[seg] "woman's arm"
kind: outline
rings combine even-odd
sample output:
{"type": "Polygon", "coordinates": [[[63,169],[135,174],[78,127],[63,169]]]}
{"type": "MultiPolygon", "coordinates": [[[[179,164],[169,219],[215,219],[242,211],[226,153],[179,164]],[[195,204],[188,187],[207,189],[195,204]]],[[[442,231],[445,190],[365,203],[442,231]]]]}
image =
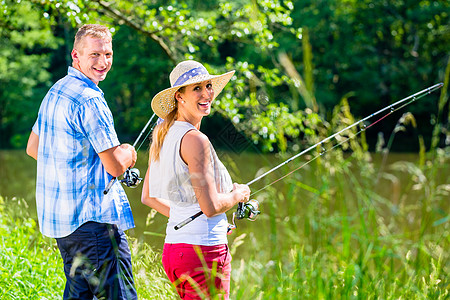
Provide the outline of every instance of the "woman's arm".
{"type": "Polygon", "coordinates": [[[239,202],[247,201],[250,195],[250,190],[247,185],[239,184],[233,184],[233,192],[225,193],[218,193],[215,182],[214,173],[211,162],[210,142],[206,136],[199,131],[191,130],[182,139],[180,153],[183,160],[187,163],[191,177],[191,182],[193,187],[201,209],[206,216],[211,217],[226,212],[239,202]]]}
{"type": "MultiPolygon", "coordinates": [[[[160,213],[167,217],[169,217],[170,211],[170,207],[168,201],[164,199],[152,197],[149,197],[149,168],[148,169],[145,176],[145,177],[142,190],[141,201],[143,204],[148,206],[154,209],[160,213]]],[[[150,167],[150,161],[149,163],[149,167],[150,167]]]]}

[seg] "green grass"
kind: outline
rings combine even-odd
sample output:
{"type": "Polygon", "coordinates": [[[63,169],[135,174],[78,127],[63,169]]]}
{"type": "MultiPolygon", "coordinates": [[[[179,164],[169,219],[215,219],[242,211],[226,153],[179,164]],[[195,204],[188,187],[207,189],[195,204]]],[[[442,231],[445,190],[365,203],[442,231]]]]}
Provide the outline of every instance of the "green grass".
{"type": "Polygon", "coordinates": [[[26,216],[26,204],[22,201],[14,199],[6,204],[0,196],[0,288],[0,299],[61,299],[63,290],[64,276],[60,257],[54,241],[43,237],[36,229],[36,223],[33,219],[26,216]],[[25,216],[19,216],[23,210],[25,216]]]}
{"type": "MultiPolygon", "coordinates": [[[[62,299],[65,281],[65,276],[63,270],[63,264],[55,240],[41,235],[35,220],[29,217],[26,201],[19,199],[9,199],[5,201],[0,195],[0,299],[62,299]]],[[[167,279],[162,268],[160,253],[156,252],[144,243],[140,243],[135,239],[129,238],[130,248],[132,252],[133,268],[137,291],[140,299],[176,299],[176,292],[167,279]]]]}

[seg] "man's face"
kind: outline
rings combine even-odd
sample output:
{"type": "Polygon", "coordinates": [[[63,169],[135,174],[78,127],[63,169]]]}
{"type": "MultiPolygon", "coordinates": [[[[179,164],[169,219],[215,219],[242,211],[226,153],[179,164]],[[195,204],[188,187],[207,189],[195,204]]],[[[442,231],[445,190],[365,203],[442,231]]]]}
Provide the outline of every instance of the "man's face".
{"type": "Polygon", "coordinates": [[[72,51],[73,66],[89,78],[96,84],[105,79],[107,74],[111,67],[113,59],[112,42],[86,35],[78,47],[72,51]]]}

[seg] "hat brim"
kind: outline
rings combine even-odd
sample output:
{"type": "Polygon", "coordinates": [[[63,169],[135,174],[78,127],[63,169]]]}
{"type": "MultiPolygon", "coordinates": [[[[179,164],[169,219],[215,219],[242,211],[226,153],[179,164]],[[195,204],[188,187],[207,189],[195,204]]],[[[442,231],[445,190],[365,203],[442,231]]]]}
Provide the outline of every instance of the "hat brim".
{"type": "Polygon", "coordinates": [[[160,118],[165,119],[170,112],[175,108],[175,95],[176,91],[185,86],[206,81],[211,80],[213,91],[214,89],[214,98],[216,98],[230,80],[235,72],[234,70],[220,75],[213,75],[205,74],[196,76],[188,80],[181,85],[168,88],[160,92],[154,96],[151,102],[151,106],[154,113],[160,118]]]}

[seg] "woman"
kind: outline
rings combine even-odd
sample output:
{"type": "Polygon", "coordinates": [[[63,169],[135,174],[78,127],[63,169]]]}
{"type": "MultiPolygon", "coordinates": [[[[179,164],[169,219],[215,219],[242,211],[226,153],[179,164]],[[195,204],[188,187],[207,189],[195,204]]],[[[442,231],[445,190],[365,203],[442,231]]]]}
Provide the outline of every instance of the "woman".
{"type": "Polygon", "coordinates": [[[227,244],[227,231],[228,223],[225,213],[239,202],[247,201],[250,195],[249,187],[242,184],[231,184],[231,177],[218,158],[209,140],[199,129],[203,117],[210,114],[212,102],[232,77],[234,71],[219,75],[210,75],[202,64],[194,61],[185,61],[178,64],[170,74],[171,87],[160,92],[152,99],[152,109],[164,121],[155,128],[149,156],[149,167],[146,174],[142,194],[142,203],[156,210],[169,218],[167,226],[162,261],[166,273],[182,299],[199,299],[212,296],[211,292],[219,294],[221,298],[228,299],[230,286],[231,258],[227,244]],[[178,230],[173,227],[201,210],[204,214],[178,230]]]}

